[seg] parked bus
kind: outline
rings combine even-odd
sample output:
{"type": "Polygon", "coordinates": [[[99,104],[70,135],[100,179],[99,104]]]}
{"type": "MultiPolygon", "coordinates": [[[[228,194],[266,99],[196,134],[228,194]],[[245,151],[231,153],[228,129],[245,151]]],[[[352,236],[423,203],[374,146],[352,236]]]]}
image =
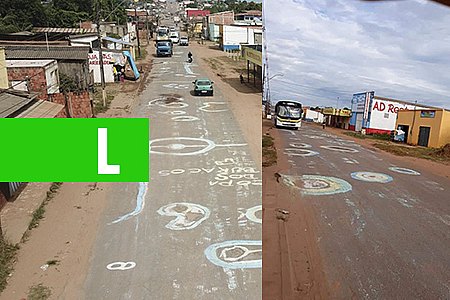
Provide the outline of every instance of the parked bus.
{"type": "Polygon", "coordinates": [[[301,127],[302,107],[302,103],[292,100],[281,100],[276,103],[275,107],[274,116],[274,123],[275,127],[285,127],[297,129],[301,127]]]}

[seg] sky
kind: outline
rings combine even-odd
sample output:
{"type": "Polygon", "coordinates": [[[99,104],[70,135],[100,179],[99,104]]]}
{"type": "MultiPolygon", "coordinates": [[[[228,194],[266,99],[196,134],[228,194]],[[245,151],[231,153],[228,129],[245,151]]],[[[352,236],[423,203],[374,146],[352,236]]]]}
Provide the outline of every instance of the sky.
{"type": "Polygon", "coordinates": [[[264,12],[268,66],[271,101],[286,99],[300,100],[304,105],[319,106],[350,107],[352,95],[359,92],[372,91],[378,96],[421,103],[450,109],[450,7],[423,0],[369,2],[356,0],[264,0],[264,12]]]}

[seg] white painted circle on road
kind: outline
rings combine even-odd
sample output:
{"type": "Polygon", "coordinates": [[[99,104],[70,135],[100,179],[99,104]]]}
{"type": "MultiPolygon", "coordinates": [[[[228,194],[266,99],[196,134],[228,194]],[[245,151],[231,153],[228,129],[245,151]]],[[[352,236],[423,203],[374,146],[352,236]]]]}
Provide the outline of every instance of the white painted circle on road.
{"type": "Polygon", "coordinates": [[[364,171],[362,172],[355,172],[351,173],[351,177],[354,179],[369,182],[387,183],[392,181],[393,179],[392,177],[386,174],[373,172],[368,172],[364,171]]]}
{"type": "Polygon", "coordinates": [[[399,173],[403,174],[412,175],[421,175],[421,173],[417,171],[410,169],[398,167],[389,167],[389,170],[399,173]]]}
{"type": "Polygon", "coordinates": [[[330,145],[328,146],[319,146],[322,148],[334,151],[349,153],[354,153],[359,152],[359,150],[347,147],[337,146],[330,145]]]}

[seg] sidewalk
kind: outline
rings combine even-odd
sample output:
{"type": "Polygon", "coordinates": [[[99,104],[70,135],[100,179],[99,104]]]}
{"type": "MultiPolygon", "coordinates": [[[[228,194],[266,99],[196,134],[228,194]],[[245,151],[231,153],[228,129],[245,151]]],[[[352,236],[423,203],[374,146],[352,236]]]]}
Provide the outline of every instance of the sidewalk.
{"type": "Polygon", "coordinates": [[[2,225],[3,233],[6,240],[13,244],[19,244],[33,217],[34,211],[39,207],[46,198],[50,187],[52,183],[28,183],[28,184],[18,197],[14,202],[8,202],[1,211],[0,214],[2,225]]]}

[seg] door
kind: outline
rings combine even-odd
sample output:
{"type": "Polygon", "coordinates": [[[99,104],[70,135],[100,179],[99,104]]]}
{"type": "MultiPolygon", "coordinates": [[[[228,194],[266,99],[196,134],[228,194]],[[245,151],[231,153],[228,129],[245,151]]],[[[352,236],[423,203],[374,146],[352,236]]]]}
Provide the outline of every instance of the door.
{"type": "Polygon", "coordinates": [[[420,126],[419,128],[419,132],[418,145],[426,147],[428,147],[429,138],[430,132],[430,127],[426,127],[420,126]]]}
{"type": "Polygon", "coordinates": [[[364,114],[360,113],[356,115],[356,118],[355,131],[361,131],[362,127],[363,115],[364,114]]]}

